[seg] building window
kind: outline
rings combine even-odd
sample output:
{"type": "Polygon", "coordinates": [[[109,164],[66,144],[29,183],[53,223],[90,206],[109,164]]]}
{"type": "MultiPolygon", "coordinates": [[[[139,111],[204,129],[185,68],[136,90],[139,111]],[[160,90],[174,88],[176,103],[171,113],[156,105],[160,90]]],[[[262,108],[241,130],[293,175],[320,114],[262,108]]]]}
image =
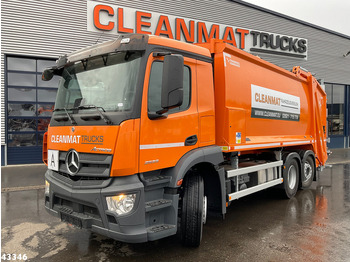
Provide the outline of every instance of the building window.
{"type": "Polygon", "coordinates": [[[41,146],[44,133],[47,129],[54,106],[59,77],[54,77],[53,81],[45,82],[41,80],[42,71],[46,68],[55,64],[55,60],[39,59],[20,57],[7,57],[7,70],[6,74],[7,78],[7,143],[9,148],[36,146],[41,146]]]}
{"type": "Polygon", "coordinates": [[[327,121],[328,119],[328,135],[344,135],[344,125],[345,103],[345,85],[333,84],[326,84],[327,102],[328,116],[327,121]]]}

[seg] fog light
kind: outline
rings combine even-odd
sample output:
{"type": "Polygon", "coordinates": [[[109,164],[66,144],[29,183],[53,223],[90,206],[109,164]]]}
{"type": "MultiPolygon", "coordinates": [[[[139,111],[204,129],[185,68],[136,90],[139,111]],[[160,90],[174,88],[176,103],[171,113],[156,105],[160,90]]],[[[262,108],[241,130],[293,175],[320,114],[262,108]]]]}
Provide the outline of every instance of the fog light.
{"type": "Polygon", "coordinates": [[[130,194],[126,195],[122,194],[117,196],[106,197],[107,204],[109,212],[110,211],[115,212],[119,215],[124,215],[128,213],[133,209],[135,202],[136,198],[136,194],[130,194]]]}
{"type": "Polygon", "coordinates": [[[46,179],[45,181],[45,195],[49,196],[49,192],[50,184],[46,179]]]}

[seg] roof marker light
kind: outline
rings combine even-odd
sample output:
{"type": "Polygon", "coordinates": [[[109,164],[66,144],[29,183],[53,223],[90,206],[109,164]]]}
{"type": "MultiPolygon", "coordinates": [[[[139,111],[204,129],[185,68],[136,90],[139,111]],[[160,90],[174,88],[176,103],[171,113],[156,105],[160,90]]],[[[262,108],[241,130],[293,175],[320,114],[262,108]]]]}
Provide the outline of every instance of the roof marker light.
{"type": "Polygon", "coordinates": [[[130,38],[124,38],[121,40],[121,44],[126,44],[130,42],[130,38]]]}

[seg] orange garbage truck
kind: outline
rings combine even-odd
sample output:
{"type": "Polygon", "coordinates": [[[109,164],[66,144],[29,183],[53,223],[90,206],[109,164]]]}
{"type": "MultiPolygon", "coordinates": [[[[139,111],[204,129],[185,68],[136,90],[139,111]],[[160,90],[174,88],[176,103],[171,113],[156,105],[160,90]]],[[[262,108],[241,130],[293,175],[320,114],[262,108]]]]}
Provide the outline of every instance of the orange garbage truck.
{"type": "Polygon", "coordinates": [[[136,243],[156,240],[179,233],[182,243],[187,246],[199,246],[202,236],[203,227],[208,216],[219,216],[224,218],[226,211],[232,201],[262,190],[273,187],[278,188],[286,198],[292,198],[299,189],[308,188],[315,179],[327,160],[327,150],[326,93],[311,73],[297,66],[290,72],[219,40],[211,39],[208,43],[191,44],[157,36],[134,34],[120,36],[115,40],[92,46],[59,58],[54,66],[43,71],[42,79],[47,81],[57,75],[60,79],[54,112],[47,132],[44,136],[43,159],[48,167],[45,177],[45,206],[47,211],[63,221],[124,242],[136,243]]]}

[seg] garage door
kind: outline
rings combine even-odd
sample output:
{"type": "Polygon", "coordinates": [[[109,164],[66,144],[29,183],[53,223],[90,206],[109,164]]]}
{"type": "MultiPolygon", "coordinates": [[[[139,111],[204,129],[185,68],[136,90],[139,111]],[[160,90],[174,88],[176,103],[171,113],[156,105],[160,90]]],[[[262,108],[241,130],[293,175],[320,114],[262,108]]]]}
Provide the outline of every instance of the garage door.
{"type": "Polygon", "coordinates": [[[43,137],[48,125],[53,111],[59,78],[55,77],[52,81],[47,82],[41,81],[41,74],[44,69],[55,64],[55,60],[51,59],[36,58],[18,57],[6,56],[6,79],[5,83],[6,87],[6,117],[7,121],[6,125],[7,145],[7,164],[21,164],[42,163],[42,149],[43,137]]]}

